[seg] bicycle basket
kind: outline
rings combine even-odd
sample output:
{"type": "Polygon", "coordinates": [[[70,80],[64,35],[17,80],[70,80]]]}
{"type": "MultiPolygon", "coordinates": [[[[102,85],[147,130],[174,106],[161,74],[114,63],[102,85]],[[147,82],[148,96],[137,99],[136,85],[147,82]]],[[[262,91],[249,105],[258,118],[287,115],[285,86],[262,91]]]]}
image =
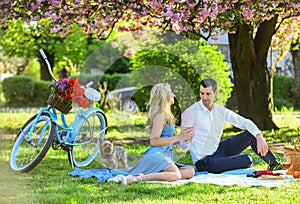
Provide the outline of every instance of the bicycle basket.
{"type": "Polygon", "coordinates": [[[60,99],[61,98],[56,97],[51,94],[50,94],[48,98],[47,103],[56,109],[65,114],[66,114],[72,109],[72,105],[68,103],[67,102],[60,99]]]}

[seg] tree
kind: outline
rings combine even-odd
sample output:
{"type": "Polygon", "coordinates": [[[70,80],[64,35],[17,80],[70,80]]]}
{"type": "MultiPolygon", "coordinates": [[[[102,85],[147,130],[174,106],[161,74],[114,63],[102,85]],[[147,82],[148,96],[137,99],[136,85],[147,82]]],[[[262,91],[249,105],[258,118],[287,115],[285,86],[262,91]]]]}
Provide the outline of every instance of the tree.
{"type": "MultiPolygon", "coordinates": [[[[33,0],[29,2],[8,0],[0,3],[0,12],[1,21],[4,27],[7,19],[14,18],[21,18],[26,21],[38,20],[44,18],[50,18],[52,23],[48,25],[55,32],[59,32],[64,35],[70,28],[71,23],[75,22],[81,26],[86,33],[91,33],[100,38],[106,39],[116,27],[121,31],[138,31],[150,29],[165,30],[171,29],[178,34],[183,34],[195,39],[203,38],[207,39],[221,32],[229,32],[229,37],[232,67],[234,74],[236,91],[239,102],[238,109],[240,114],[254,120],[261,129],[278,129],[272,119],[272,74],[267,66],[266,59],[271,40],[281,22],[294,16],[299,16],[299,0],[231,0],[225,1],[215,0],[211,1],[189,0],[184,1],[172,0],[132,1],[134,0],[113,2],[106,0],[96,2],[75,0],[69,1],[57,1],[33,0]],[[126,24],[118,25],[118,21],[126,21],[126,24]]],[[[299,21],[299,17],[292,19],[299,21]]]]}
{"type": "MultiPolygon", "coordinates": [[[[25,62],[14,74],[18,75],[22,75],[25,71],[27,66],[32,58],[38,57],[41,64],[41,68],[40,73],[41,79],[47,80],[51,80],[51,76],[48,70],[46,65],[43,61],[42,57],[39,55],[38,50],[39,48],[43,48],[46,52],[50,63],[53,68],[54,62],[54,49],[47,49],[55,46],[50,42],[58,41],[54,39],[62,39],[58,34],[52,34],[50,35],[46,32],[42,32],[46,30],[37,24],[25,24],[20,20],[11,20],[7,22],[7,27],[6,32],[2,32],[0,38],[0,45],[2,46],[3,52],[6,56],[12,57],[16,56],[26,58],[25,62]],[[52,39],[53,41],[49,40],[52,39]]],[[[39,22],[43,24],[43,21],[39,22]]]]}
{"type": "Polygon", "coordinates": [[[295,77],[294,84],[295,94],[294,103],[296,108],[300,108],[300,47],[299,49],[300,43],[300,31],[298,35],[292,42],[291,45],[291,53],[293,57],[293,62],[295,77]]]}
{"type": "Polygon", "coordinates": [[[7,56],[12,57],[21,57],[24,59],[22,65],[21,63],[13,74],[19,75],[23,75],[29,63],[33,58],[37,58],[41,66],[40,75],[42,80],[52,80],[51,76],[48,70],[48,68],[38,50],[42,48],[46,54],[52,68],[55,67],[57,71],[64,67],[76,73],[83,63],[84,60],[91,51],[87,49],[87,36],[83,34],[80,26],[74,25],[71,31],[65,36],[61,36],[56,33],[50,33],[46,26],[50,22],[47,20],[41,20],[37,22],[25,23],[19,19],[17,20],[13,20],[7,21],[7,26],[6,30],[1,32],[0,39],[0,44],[2,48],[2,52],[7,56]]]}

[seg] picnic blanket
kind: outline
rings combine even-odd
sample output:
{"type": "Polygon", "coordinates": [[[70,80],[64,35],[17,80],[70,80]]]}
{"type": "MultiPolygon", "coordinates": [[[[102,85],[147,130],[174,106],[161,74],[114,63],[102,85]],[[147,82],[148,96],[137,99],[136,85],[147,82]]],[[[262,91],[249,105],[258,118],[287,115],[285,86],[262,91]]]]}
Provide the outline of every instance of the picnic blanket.
{"type": "MultiPolygon", "coordinates": [[[[282,180],[269,180],[257,178],[247,177],[247,174],[251,174],[256,169],[250,168],[246,169],[240,169],[228,171],[224,172],[220,174],[216,174],[205,172],[196,172],[195,176],[190,179],[180,180],[172,182],[160,181],[145,181],[151,183],[159,183],[173,185],[184,184],[192,182],[196,183],[200,183],[209,184],[207,183],[223,186],[230,186],[234,185],[245,186],[255,186],[276,187],[280,187],[288,182],[292,181],[296,181],[298,179],[293,179],[292,176],[287,176],[282,180]]],[[[74,176],[78,176],[82,178],[86,178],[95,177],[98,179],[98,182],[104,182],[110,180],[118,175],[122,175],[127,176],[128,174],[118,170],[113,170],[103,167],[99,169],[87,170],[83,170],[79,168],[75,168],[72,172],[69,172],[69,175],[74,176]]]]}

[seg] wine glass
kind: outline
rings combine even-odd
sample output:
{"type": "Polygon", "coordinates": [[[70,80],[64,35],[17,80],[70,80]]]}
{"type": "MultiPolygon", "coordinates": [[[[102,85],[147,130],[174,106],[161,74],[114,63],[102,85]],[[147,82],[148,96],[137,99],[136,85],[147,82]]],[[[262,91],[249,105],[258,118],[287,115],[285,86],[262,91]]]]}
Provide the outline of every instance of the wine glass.
{"type": "MultiPolygon", "coordinates": [[[[186,122],[184,125],[184,129],[190,129],[194,127],[193,125],[193,121],[191,120],[187,121],[186,122]]],[[[187,143],[187,144],[191,142],[192,138],[190,139],[184,141],[187,143]]]]}
{"type": "Polygon", "coordinates": [[[283,159],[283,164],[282,164],[285,169],[289,169],[289,168],[291,164],[291,158],[289,156],[285,156],[283,159]]]}

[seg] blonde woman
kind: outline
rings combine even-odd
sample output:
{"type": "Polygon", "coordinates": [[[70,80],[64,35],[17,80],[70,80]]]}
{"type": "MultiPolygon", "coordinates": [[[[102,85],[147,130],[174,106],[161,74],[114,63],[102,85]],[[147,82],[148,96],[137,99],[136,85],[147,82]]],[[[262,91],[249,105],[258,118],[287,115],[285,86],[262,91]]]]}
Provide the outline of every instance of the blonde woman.
{"type": "Polygon", "coordinates": [[[143,181],[173,181],[190,178],[194,176],[195,171],[193,167],[178,164],[173,161],[172,144],[181,140],[188,140],[192,138],[194,133],[192,128],[186,128],[176,136],[174,135],[175,131],[175,127],[174,123],[175,119],[171,111],[171,105],[174,104],[174,98],[175,96],[171,89],[170,85],[167,83],[160,83],[153,86],[150,95],[148,118],[148,124],[147,128],[150,134],[150,143],[151,147],[147,149],[143,156],[135,166],[128,169],[129,176],[123,176],[121,180],[121,184],[128,184],[143,181]]]}

